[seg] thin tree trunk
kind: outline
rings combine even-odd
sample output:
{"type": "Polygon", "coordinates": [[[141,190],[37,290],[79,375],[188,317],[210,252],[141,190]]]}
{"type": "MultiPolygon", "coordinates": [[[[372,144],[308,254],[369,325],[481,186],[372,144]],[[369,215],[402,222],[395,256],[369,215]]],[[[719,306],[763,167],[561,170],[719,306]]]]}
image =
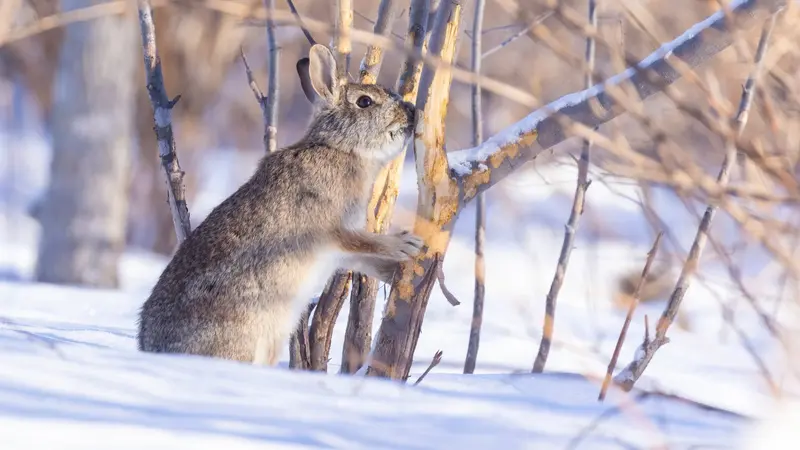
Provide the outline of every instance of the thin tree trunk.
{"type": "MultiPolygon", "coordinates": [[[[483,308],[485,292],[485,262],[484,253],[486,216],[485,211],[485,200],[484,193],[480,193],[477,198],[476,209],[475,254],[475,273],[473,311],[468,347],[464,368],[464,374],[473,374],[475,369],[480,340],[480,334],[483,318],[483,308]]],[[[481,71],[483,19],[485,0],[478,0],[476,4],[472,33],[472,51],[471,70],[479,75],[481,71]]],[[[482,142],[482,116],[481,87],[479,83],[475,83],[472,87],[472,110],[473,146],[479,146],[482,142]]]]}
{"type": "MultiPolygon", "coordinates": [[[[565,278],[579,223],[584,210],[586,192],[590,184],[588,173],[590,158],[591,141],[584,139],[582,150],[578,164],[578,180],[574,196],[571,212],[566,226],[561,250],[557,264],[556,271],[546,298],[545,313],[542,336],[537,354],[532,369],[532,373],[540,373],[544,370],[553,338],[557,300],[560,290],[565,278]]],[[[585,58],[586,66],[586,73],[584,83],[586,90],[594,85],[593,75],[595,68],[595,39],[589,36],[586,40],[585,58]]],[[[597,5],[595,0],[589,0],[588,7],[588,23],[596,29],[597,25],[597,5]]]]}
{"type": "MultiPolygon", "coordinates": [[[[361,368],[368,356],[372,339],[372,325],[378,288],[378,281],[358,273],[353,273],[350,303],[350,309],[342,354],[341,373],[355,373],[361,368]]],[[[360,72],[360,82],[373,85],[377,80],[383,59],[383,49],[376,45],[370,45],[361,63],[360,72]]],[[[390,33],[396,16],[396,2],[392,0],[382,0],[379,7],[378,17],[375,24],[373,32],[377,35],[385,36],[390,33]]],[[[367,230],[380,233],[385,232],[389,224],[388,220],[376,221],[374,204],[370,202],[371,207],[367,213],[367,230]]],[[[373,198],[378,190],[384,192],[383,176],[379,176],[378,180],[373,188],[373,198]]]]}
{"type": "Polygon", "coordinates": [[[158,154],[166,181],[167,193],[167,201],[171,212],[175,234],[179,244],[182,243],[191,232],[191,227],[184,183],[184,173],[181,169],[176,151],[176,147],[172,125],[172,109],[177,103],[181,96],[170,100],[165,89],[160,57],[158,53],[152,7],[149,0],[137,0],[141,39],[148,95],[153,109],[154,129],[158,144],[158,154]]]}
{"type": "MultiPolygon", "coordinates": [[[[265,144],[267,152],[273,152],[277,150],[277,137],[278,115],[279,93],[279,82],[278,78],[280,58],[280,49],[277,42],[275,31],[275,23],[271,16],[267,18],[267,38],[269,50],[269,81],[268,92],[266,100],[266,119],[265,144]]],[[[275,0],[265,0],[267,9],[270,13],[275,10],[275,0]]]]}
{"type": "Polygon", "coordinates": [[[317,371],[327,371],[332,336],[335,322],[338,317],[351,284],[351,273],[345,272],[332,277],[320,297],[315,309],[310,331],[309,343],[310,347],[311,369],[317,371]]]}
{"type": "MultiPolygon", "coordinates": [[[[53,155],[50,182],[41,211],[42,235],[36,269],[36,279],[44,282],[83,285],[112,288],[118,286],[118,262],[124,247],[128,203],[127,188],[135,109],[135,22],[131,13],[67,25],[59,63],[52,116],[53,155]]],[[[85,7],[101,2],[90,0],[62,0],[64,11],[85,7]]]]}
{"type": "Polygon", "coordinates": [[[425,240],[425,252],[419,255],[415,260],[401,265],[401,270],[396,274],[367,374],[404,380],[408,377],[427,302],[437,277],[438,264],[449,243],[449,232],[441,232],[456,217],[458,201],[458,187],[449,176],[449,170],[444,147],[444,125],[452,78],[449,64],[454,61],[460,28],[462,6],[460,0],[441,0],[430,39],[430,51],[448,65],[436,68],[426,67],[421,77],[419,91],[428,94],[418,99],[417,107],[424,110],[424,119],[418,124],[417,135],[422,130],[422,137],[415,140],[415,155],[420,193],[414,232],[425,240]]]}
{"type": "MultiPolygon", "coordinates": [[[[320,295],[309,333],[309,340],[312,344],[311,354],[312,370],[327,370],[327,362],[330,350],[330,338],[333,332],[333,328],[340,312],[349,289],[353,273],[348,271],[338,272],[328,280],[326,288],[320,295]],[[348,289],[338,289],[338,288],[346,285],[348,289]],[[325,316],[333,313],[332,317],[325,316]]],[[[333,43],[333,52],[337,60],[337,66],[340,76],[349,77],[348,70],[352,46],[350,38],[350,32],[353,20],[352,0],[337,0],[334,4],[333,13],[335,17],[333,43]]],[[[314,39],[304,30],[309,42],[314,39]]],[[[296,8],[292,8],[292,12],[299,18],[296,8]]]]}

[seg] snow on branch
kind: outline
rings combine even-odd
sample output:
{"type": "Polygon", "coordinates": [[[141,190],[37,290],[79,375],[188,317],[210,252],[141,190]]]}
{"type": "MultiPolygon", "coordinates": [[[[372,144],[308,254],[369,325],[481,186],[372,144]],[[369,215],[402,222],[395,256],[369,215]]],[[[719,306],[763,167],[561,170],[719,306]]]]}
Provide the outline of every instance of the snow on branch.
{"type": "Polygon", "coordinates": [[[640,98],[644,99],[661,91],[681,77],[682,73],[668,62],[675,57],[688,67],[693,68],[709,60],[733,43],[733,30],[761,23],[771,14],[785,6],[787,0],[732,0],[725,9],[717,12],[693,26],[671,42],[667,43],[638,63],[636,68],[632,67],[588,89],[564,96],[533,112],[521,121],[510,126],[477,147],[448,153],[448,161],[452,177],[458,181],[462,202],[465,203],[504,178],[521,165],[534,158],[540,153],[568,139],[564,118],[591,127],[597,127],[620,115],[624,110],[607,91],[608,87],[630,83],[635,89],[640,98]]]}

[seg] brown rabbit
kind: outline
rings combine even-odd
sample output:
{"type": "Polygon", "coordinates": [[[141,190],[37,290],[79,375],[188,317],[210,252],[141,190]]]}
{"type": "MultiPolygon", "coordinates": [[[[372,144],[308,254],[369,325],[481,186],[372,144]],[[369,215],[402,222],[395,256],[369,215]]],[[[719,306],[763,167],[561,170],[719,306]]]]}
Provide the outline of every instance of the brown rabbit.
{"type": "Polygon", "coordinates": [[[306,306],[337,268],[353,269],[388,282],[399,262],[418,254],[423,242],[412,234],[381,235],[363,231],[371,188],[381,168],[399,154],[414,132],[415,108],[396,94],[378,86],[349,83],[338,74],[334,56],[326,46],[315,45],[311,48],[306,70],[299,70],[305,93],[315,104],[315,111],[307,133],[299,142],[263,157],[254,175],[205,219],[180,246],[140,311],[138,345],[142,351],[198,354],[274,366],[306,306]]]}

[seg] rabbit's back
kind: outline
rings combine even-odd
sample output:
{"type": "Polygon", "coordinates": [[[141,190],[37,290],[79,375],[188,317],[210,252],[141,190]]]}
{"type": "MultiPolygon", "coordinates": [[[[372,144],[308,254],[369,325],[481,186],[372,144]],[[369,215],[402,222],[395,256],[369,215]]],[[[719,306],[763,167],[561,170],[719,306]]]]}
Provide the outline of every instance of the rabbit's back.
{"type": "Polygon", "coordinates": [[[273,353],[276,340],[281,340],[288,334],[310,298],[317,294],[329,276],[339,264],[339,254],[329,238],[332,229],[344,223],[363,221],[369,182],[363,167],[354,155],[321,146],[295,146],[265,156],[254,176],[208,215],[180,247],[160,278],[142,309],[140,320],[139,345],[142,350],[160,352],[181,352],[252,361],[257,347],[273,353]]]}

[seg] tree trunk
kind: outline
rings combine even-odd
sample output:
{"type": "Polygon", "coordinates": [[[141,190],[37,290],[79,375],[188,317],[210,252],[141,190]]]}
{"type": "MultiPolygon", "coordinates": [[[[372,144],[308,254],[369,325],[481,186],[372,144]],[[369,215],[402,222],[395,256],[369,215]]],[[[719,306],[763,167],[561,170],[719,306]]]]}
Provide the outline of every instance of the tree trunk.
{"type": "MultiPolygon", "coordinates": [[[[41,209],[42,234],[36,271],[38,281],[65,284],[75,284],[109,288],[118,286],[118,261],[124,248],[127,207],[127,186],[130,160],[129,155],[135,108],[134,81],[136,59],[135,44],[135,22],[131,13],[72,24],[66,27],[56,80],[52,118],[53,159],[51,165],[51,179],[41,209]]],[[[63,11],[90,6],[100,2],[96,0],[62,0],[63,11]]]]}

